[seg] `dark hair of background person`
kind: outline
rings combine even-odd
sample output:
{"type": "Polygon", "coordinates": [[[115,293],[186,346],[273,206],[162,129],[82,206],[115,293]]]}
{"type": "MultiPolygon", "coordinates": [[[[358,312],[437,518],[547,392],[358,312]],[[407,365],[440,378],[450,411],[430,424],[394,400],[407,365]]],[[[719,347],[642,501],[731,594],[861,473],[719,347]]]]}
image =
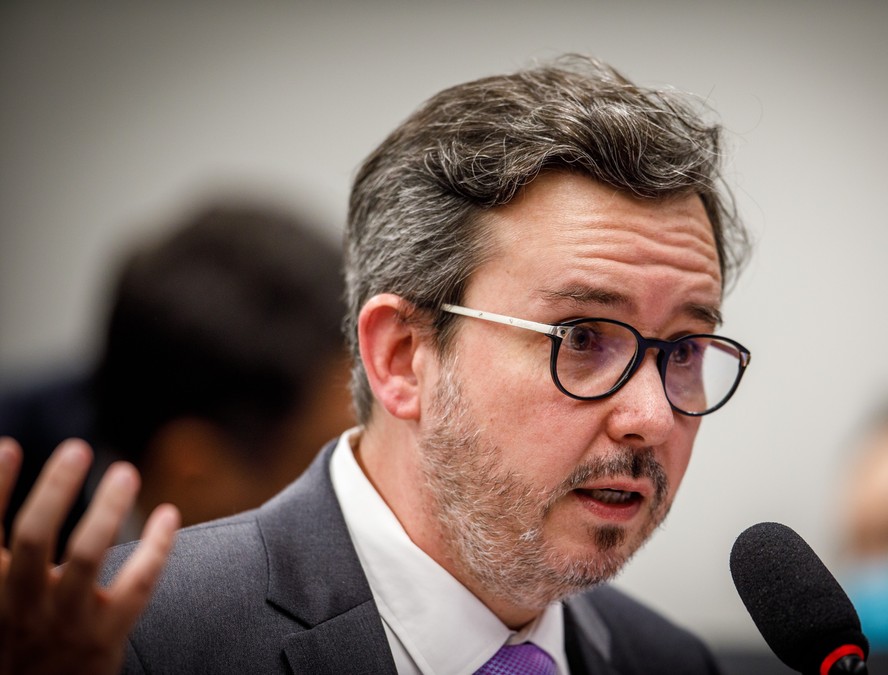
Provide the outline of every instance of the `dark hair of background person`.
{"type": "MultiPolygon", "coordinates": [[[[146,514],[157,504],[168,500],[179,505],[186,525],[257,506],[299,475],[322,445],[353,423],[348,390],[348,359],[342,335],[343,292],[341,248],[293,213],[259,204],[222,202],[203,207],[129,253],[112,282],[112,295],[103,344],[94,370],[85,375],[60,374],[56,379],[0,397],[0,432],[18,438],[25,452],[25,464],[5,520],[7,529],[44,461],[58,442],[70,436],[83,437],[95,446],[98,458],[92,474],[97,477],[110,461],[124,459],[133,462],[143,474],[138,510],[146,514]]],[[[87,488],[64,528],[58,551],[60,557],[71,528],[89,500],[87,488]]]]}
{"type": "MultiPolygon", "coordinates": [[[[738,218],[732,197],[720,174],[721,126],[706,124],[688,97],[670,90],[657,91],[638,87],[602,61],[571,54],[547,65],[509,75],[489,77],[449,88],[432,97],[386,138],[358,170],[350,201],[346,250],[347,338],[355,360],[352,385],[357,417],[362,424],[369,420],[372,396],[357,350],[357,316],[368,297],[384,292],[400,295],[421,309],[436,311],[442,303],[458,304],[471,273],[493,254],[485,214],[492,207],[507,204],[542,171],[553,168],[577,172],[634,196],[651,200],[698,194],[712,225],[724,283],[729,284],[747,259],[750,236],[738,218]]],[[[453,315],[439,313],[436,324],[439,348],[446,348],[453,315]]]]}
{"type": "Polygon", "coordinates": [[[246,207],[215,207],[204,211],[171,237],[134,254],[123,267],[112,303],[105,344],[95,376],[96,442],[115,448],[121,456],[139,466],[155,432],[170,420],[189,414],[210,420],[239,442],[255,461],[261,461],[279,424],[311,396],[318,383],[331,376],[328,361],[342,353],[341,323],[343,315],[341,257],[336,247],[310,228],[296,227],[291,216],[266,209],[246,207]]]}

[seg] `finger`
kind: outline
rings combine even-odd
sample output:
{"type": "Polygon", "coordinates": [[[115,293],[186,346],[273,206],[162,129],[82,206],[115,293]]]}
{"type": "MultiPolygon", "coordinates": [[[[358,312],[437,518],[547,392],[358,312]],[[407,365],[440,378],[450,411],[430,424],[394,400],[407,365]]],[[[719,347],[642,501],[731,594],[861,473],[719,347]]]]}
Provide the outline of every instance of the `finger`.
{"type": "Polygon", "coordinates": [[[109,589],[109,606],[114,617],[115,625],[119,626],[122,636],[128,634],[134,625],[139,615],[147,605],[156,583],[166,563],[173,544],[175,532],[180,525],[181,518],[177,508],[169,504],[162,504],[154,510],[146,523],[142,533],[142,540],[131,557],[126,563],[109,589]]]}
{"type": "Polygon", "coordinates": [[[66,563],[62,569],[61,577],[55,591],[57,606],[62,613],[74,616],[78,606],[94,597],[93,589],[98,571],[107,548],[113,544],[122,523],[132,508],[140,484],[138,472],[130,463],[119,462],[111,465],[102,479],[87,511],[73,532],[66,553],[66,563]]]}
{"type": "Polygon", "coordinates": [[[20,470],[22,459],[21,447],[10,437],[0,437],[0,549],[4,545],[5,535],[3,528],[3,522],[16,479],[20,470]]]}
{"type": "Polygon", "coordinates": [[[40,597],[46,584],[47,576],[46,571],[54,552],[59,530],[79,491],[91,462],[92,454],[86,442],[72,439],[61,444],[46,463],[34,487],[22,506],[13,524],[10,546],[12,557],[9,571],[10,601],[24,612],[40,597]]]}

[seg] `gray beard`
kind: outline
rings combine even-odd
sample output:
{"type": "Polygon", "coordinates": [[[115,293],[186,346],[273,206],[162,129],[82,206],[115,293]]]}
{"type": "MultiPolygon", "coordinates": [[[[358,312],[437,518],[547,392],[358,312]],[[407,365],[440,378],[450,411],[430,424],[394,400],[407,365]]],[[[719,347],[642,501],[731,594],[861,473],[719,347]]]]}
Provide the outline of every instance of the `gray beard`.
{"type": "Polygon", "coordinates": [[[666,474],[649,449],[621,448],[607,456],[594,458],[581,464],[554,490],[547,492],[521,479],[511,468],[502,466],[502,450],[483,439],[483,430],[473,421],[454,374],[456,363],[444,363],[441,384],[429,412],[433,422],[419,442],[422,469],[430,497],[427,501],[430,515],[438,524],[450,557],[459,575],[467,575],[489,594],[522,608],[539,611],[549,604],[613,578],[668,514],[666,474]],[[619,525],[588,526],[589,552],[572,556],[547,541],[542,528],[557,501],[592,478],[621,476],[646,477],[654,484],[655,493],[648,507],[648,520],[640,531],[632,534],[619,525]]]}

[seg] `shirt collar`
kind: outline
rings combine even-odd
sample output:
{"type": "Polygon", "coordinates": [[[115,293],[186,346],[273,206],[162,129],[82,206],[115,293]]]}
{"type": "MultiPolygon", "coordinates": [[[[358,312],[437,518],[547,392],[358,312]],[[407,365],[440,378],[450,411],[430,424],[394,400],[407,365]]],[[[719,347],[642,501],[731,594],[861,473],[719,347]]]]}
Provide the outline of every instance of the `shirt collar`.
{"type": "Polygon", "coordinates": [[[517,633],[509,629],[470,591],[412,542],[400,523],[359,467],[352,450],[352,444],[357,442],[360,430],[354,429],[341,436],[331,461],[331,478],[353,542],[383,620],[422,672],[439,673],[472,673],[489,659],[503,644],[531,641],[548,652],[555,660],[561,673],[568,673],[564,642],[563,610],[560,603],[553,603],[534,621],[517,633]]]}

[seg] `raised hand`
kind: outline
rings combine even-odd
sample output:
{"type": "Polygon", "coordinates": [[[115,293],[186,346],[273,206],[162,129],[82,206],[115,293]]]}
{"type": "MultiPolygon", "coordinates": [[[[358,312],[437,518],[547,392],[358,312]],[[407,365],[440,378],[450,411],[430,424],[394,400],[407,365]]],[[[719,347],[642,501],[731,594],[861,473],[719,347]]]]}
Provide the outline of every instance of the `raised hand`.
{"type": "MultiPolygon", "coordinates": [[[[178,509],[168,504],[157,507],[145,523],[141,543],[110,586],[103,589],[95,582],[106,549],[113,544],[118,530],[133,505],[139,486],[139,474],[132,465],[122,462],[111,465],[102,479],[90,506],[72,534],[67,547],[64,566],[55,567],[50,563],[60,528],[77,495],[92,462],[92,452],[87,444],[76,439],[63,442],[50,457],[14,522],[8,547],[0,531],[0,674],[118,673],[123,660],[125,639],[146,605],[168,556],[179,521],[178,509]]],[[[0,437],[0,517],[5,510],[22,461],[21,449],[14,440],[0,437]]]]}

